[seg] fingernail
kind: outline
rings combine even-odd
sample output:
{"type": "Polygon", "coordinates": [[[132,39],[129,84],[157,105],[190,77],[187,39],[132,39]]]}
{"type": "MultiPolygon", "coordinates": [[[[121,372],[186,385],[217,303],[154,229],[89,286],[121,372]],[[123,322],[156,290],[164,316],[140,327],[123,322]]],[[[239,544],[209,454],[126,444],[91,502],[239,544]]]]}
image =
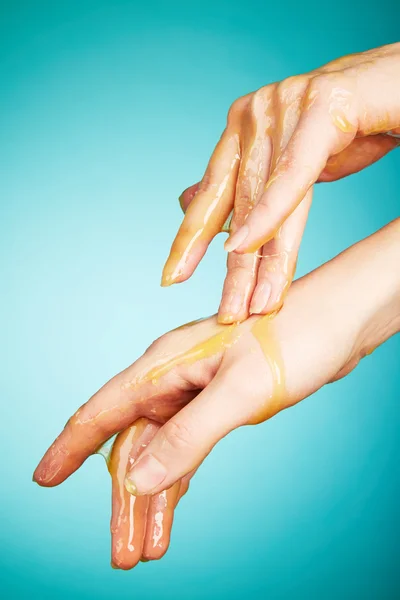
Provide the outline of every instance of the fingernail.
{"type": "Polygon", "coordinates": [[[153,455],[149,454],[138,461],[125,480],[125,487],[130,494],[137,495],[144,495],[149,493],[156,487],[162,483],[166,477],[167,473],[166,469],[153,455]]]}
{"type": "Polygon", "coordinates": [[[119,569],[119,568],[112,560],[110,564],[112,569],[120,570],[119,569]]]}
{"type": "Polygon", "coordinates": [[[244,225],[240,228],[232,235],[225,241],[224,247],[227,252],[231,252],[235,250],[244,242],[247,237],[249,233],[249,229],[247,225],[244,225]]]}
{"type": "Polygon", "coordinates": [[[174,282],[172,276],[168,274],[164,275],[164,273],[162,274],[161,283],[161,287],[167,287],[173,284],[174,282]]]}
{"type": "Polygon", "coordinates": [[[176,281],[182,273],[182,266],[181,261],[174,258],[170,256],[167,261],[165,265],[162,273],[161,284],[162,287],[167,287],[177,282],[176,281]]]}
{"type": "Polygon", "coordinates": [[[173,284],[174,284],[178,274],[177,273],[177,268],[172,271],[167,266],[169,261],[168,260],[162,272],[161,285],[163,287],[167,287],[173,284]]]}
{"type": "Polygon", "coordinates": [[[235,316],[231,314],[218,314],[218,323],[221,324],[227,325],[228,324],[232,324],[235,320],[235,316]]]}
{"type": "Polygon", "coordinates": [[[230,295],[227,300],[223,305],[223,309],[220,313],[220,316],[218,318],[219,322],[224,323],[230,323],[235,320],[235,318],[241,310],[243,302],[242,294],[235,292],[230,295]]]}
{"type": "Polygon", "coordinates": [[[149,562],[149,559],[145,558],[141,558],[140,561],[140,562],[144,563],[149,562]]]}
{"type": "Polygon", "coordinates": [[[41,486],[45,486],[51,482],[58,473],[62,467],[62,463],[57,458],[59,457],[55,457],[45,458],[40,462],[33,475],[32,480],[41,486]]]}
{"type": "Polygon", "coordinates": [[[258,314],[262,312],[265,308],[271,295],[272,286],[268,281],[261,284],[257,285],[252,298],[250,306],[250,314],[258,314]]]}

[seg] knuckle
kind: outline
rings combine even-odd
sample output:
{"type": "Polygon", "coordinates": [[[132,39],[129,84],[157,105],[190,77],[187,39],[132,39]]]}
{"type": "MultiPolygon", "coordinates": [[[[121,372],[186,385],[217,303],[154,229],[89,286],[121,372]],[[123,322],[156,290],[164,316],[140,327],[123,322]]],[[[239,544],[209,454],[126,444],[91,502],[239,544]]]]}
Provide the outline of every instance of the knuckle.
{"type": "Polygon", "coordinates": [[[150,353],[157,352],[163,344],[166,334],[165,335],[158,338],[153,341],[147,348],[144,353],[144,355],[146,355],[150,353]]]}
{"type": "Polygon", "coordinates": [[[320,73],[314,76],[310,81],[308,88],[308,95],[317,93],[323,101],[328,100],[332,93],[335,88],[344,86],[343,76],[342,73],[330,72],[332,73],[320,73]]]}
{"type": "Polygon", "coordinates": [[[286,78],[277,84],[276,88],[276,92],[278,96],[280,103],[290,103],[294,101],[303,94],[306,87],[309,79],[307,75],[299,75],[286,78]]]}
{"type": "Polygon", "coordinates": [[[253,116],[258,117],[261,111],[265,110],[266,106],[268,103],[272,86],[268,85],[269,86],[264,86],[252,93],[250,100],[249,105],[250,110],[253,116]]]}
{"type": "Polygon", "coordinates": [[[229,125],[237,121],[241,117],[249,102],[252,95],[247,95],[238,98],[233,102],[228,111],[228,115],[227,119],[228,125],[229,125]]]}
{"type": "Polygon", "coordinates": [[[175,450],[184,450],[191,447],[193,439],[193,432],[190,427],[183,423],[175,420],[170,420],[164,427],[164,437],[167,445],[175,450]]]}
{"type": "Polygon", "coordinates": [[[240,99],[238,99],[233,102],[228,111],[227,120],[228,125],[235,121],[238,115],[241,111],[240,104],[240,99]]]}
{"type": "Polygon", "coordinates": [[[170,347],[173,342],[175,335],[175,330],[171,330],[154,340],[146,350],[143,355],[153,354],[157,354],[162,353],[164,349],[170,347]]]}

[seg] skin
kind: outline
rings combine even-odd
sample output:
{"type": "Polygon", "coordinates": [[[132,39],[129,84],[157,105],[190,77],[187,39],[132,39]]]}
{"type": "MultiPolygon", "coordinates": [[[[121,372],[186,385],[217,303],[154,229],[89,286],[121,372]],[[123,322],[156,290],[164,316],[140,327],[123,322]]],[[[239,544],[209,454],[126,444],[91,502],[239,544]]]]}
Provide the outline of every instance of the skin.
{"type": "Polygon", "coordinates": [[[378,160],[399,145],[400,123],[400,42],[366,52],[343,57],[311,72],[268,85],[235,101],[229,111],[226,128],[212,155],[203,179],[183,192],[179,202],[186,213],[163,271],[162,285],[183,282],[191,276],[214,236],[221,231],[231,211],[230,236],[224,246],[228,252],[227,271],[218,317],[220,323],[231,323],[244,320],[251,314],[267,314],[280,308],[294,276],[299,248],[312,199],[313,183],[334,181],[359,171],[378,160]]]}
{"type": "Polygon", "coordinates": [[[145,418],[140,418],[129,427],[117,435],[109,451],[98,450],[106,459],[112,483],[111,551],[111,566],[115,569],[129,570],[135,567],[139,561],[144,562],[160,559],[166,552],[169,546],[175,508],[189,487],[189,483],[194,471],[185,476],[168,489],[154,495],[135,498],[128,492],[125,486],[125,479],[128,471],[141,455],[148,444],[160,429],[160,424],[145,418]]]}
{"type": "Polygon", "coordinates": [[[137,495],[161,493],[196,468],[219,440],[236,427],[263,421],[307,397],[324,385],[342,377],[354,369],[360,359],[400,329],[400,273],[394,267],[400,260],[400,221],[399,219],[293,284],[282,309],[274,318],[254,316],[235,326],[220,325],[215,316],[177,329],[162,336],[131,366],[112,379],[78,410],[43,457],[34,474],[35,481],[44,486],[58,485],[74,472],[98,446],[115,433],[128,427],[141,416],[163,424],[128,473],[124,483],[129,492],[137,495]]]}
{"type": "Polygon", "coordinates": [[[127,490],[124,483],[127,472],[159,430],[160,424],[143,418],[137,420],[134,424],[118,435],[113,444],[110,456],[107,462],[112,482],[112,507],[111,530],[112,541],[111,562],[113,568],[126,570],[131,569],[137,565],[139,561],[145,562],[160,559],[168,549],[169,545],[175,507],[188,488],[191,474],[176,483],[167,490],[151,496],[143,496],[135,499],[127,490]]]}

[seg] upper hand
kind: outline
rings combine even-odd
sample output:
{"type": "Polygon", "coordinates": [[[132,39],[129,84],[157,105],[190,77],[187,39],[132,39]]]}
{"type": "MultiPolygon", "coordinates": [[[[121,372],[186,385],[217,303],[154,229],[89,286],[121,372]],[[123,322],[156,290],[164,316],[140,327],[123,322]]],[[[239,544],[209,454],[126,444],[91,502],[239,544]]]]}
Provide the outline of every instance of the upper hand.
{"type": "Polygon", "coordinates": [[[311,203],[312,185],[318,181],[332,181],[363,169],[397,146],[400,141],[391,134],[400,134],[400,42],[363,53],[343,57],[309,73],[289,78],[262,88],[235,101],[230,109],[226,128],[213,153],[202,181],[186,190],[179,199],[186,214],[174,242],[163,272],[162,285],[183,281],[191,276],[213,238],[223,227],[232,210],[231,235],[225,246],[228,251],[228,268],[218,318],[223,324],[245,320],[250,313],[265,314],[279,308],[293,278],[300,244],[311,203]]]}

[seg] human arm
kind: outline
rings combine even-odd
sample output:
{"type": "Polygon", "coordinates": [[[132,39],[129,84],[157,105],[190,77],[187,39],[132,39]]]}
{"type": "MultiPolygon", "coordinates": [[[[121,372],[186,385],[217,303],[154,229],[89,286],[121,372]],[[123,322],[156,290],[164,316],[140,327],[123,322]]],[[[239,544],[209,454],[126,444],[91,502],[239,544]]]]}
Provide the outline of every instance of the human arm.
{"type": "Polygon", "coordinates": [[[57,485],[77,469],[98,446],[116,432],[126,428],[141,415],[164,423],[128,476],[128,488],[137,494],[157,493],[167,488],[198,465],[222,437],[238,426],[262,421],[312,394],[325,384],[343,376],[352,370],[361,358],[400,329],[400,274],[397,267],[400,257],[400,221],[397,220],[375,234],[352,247],[318,269],[294,283],[283,308],[275,317],[253,317],[236,326],[221,326],[214,317],[180,328],[162,336],[130,367],[108,382],[72,417],[64,430],[45,455],[35,472],[35,481],[44,486],[57,485]]]}
{"type": "Polygon", "coordinates": [[[294,276],[299,248],[311,203],[313,183],[332,181],[361,170],[379,159],[399,145],[400,125],[400,42],[365,52],[342,57],[315,70],[268,85],[235,101],[229,111],[226,128],[211,158],[203,179],[182,194],[181,205],[186,212],[163,271],[162,285],[184,281],[190,277],[214,236],[220,231],[232,210],[231,235],[225,246],[228,251],[227,271],[218,318],[223,324],[244,320],[250,314],[265,314],[280,308],[294,276]]]}

